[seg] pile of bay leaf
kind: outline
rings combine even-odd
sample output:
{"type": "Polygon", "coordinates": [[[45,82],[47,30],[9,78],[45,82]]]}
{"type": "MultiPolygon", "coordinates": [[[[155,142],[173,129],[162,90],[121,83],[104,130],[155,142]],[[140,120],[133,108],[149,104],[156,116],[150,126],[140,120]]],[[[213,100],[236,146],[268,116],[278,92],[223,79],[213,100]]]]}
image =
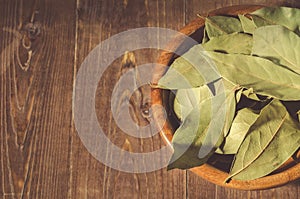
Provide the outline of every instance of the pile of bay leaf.
{"type": "Polygon", "coordinates": [[[300,124],[299,120],[300,106],[300,9],[284,7],[265,7],[248,14],[235,17],[227,16],[213,16],[205,18],[205,25],[204,36],[201,44],[193,46],[190,50],[175,60],[162,78],[158,81],[158,87],[174,91],[176,95],[174,102],[174,111],[181,122],[174,134],[172,142],[174,153],[167,168],[171,169],[175,168],[186,169],[205,164],[214,153],[226,155],[230,154],[234,155],[228,179],[250,180],[266,176],[278,168],[296,153],[300,146],[300,124]]]}

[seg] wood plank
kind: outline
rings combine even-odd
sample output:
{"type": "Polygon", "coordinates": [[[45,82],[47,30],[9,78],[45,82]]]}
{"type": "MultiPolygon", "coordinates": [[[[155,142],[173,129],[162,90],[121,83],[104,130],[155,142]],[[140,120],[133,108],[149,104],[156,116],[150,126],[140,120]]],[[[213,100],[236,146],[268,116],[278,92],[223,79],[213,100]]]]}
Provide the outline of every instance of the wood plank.
{"type": "MultiPolygon", "coordinates": [[[[172,171],[168,172],[164,169],[148,173],[141,174],[127,173],[112,169],[103,165],[90,155],[81,142],[78,136],[74,133],[72,138],[71,163],[72,172],[71,198],[163,198],[185,198],[186,194],[185,171],[172,171]]],[[[77,25],[78,30],[77,43],[77,71],[84,59],[88,54],[97,44],[113,35],[132,28],[155,26],[171,28],[176,29],[184,23],[184,9],[183,2],[178,0],[166,1],[150,1],[127,0],[123,1],[79,1],[77,5],[78,16],[77,25]]],[[[129,69],[140,70],[137,66],[141,64],[155,62],[157,58],[159,51],[151,50],[140,50],[133,52],[127,62],[122,61],[122,57],[111,64],[100,80],[97,91],[96,98],[96,106],[98,119],[107,136],[116,146],[125,150],[141,153],[160,149],[163,144],[160,137],[157,135],[152,138],[140,139],[129,136],[119,128],[113,120],[110,108],[111,96],[114,86],[122,74],[126,73],[129,69]]],[[[136,122],[142,125],[148,124],[147,119],[140,113],[140,108],[144,99],[149,99],[150,95],[149,87],[145,87],[132,96],[132,108],[136,122]]],[[[151,160],[147,160],[144,164],[151,164],[151,160]]]]}
{"type": "Polygon", "coordinates": [[[71,129],[72,111],[71,107],[75,37],[75,4],[74,0],[58,1],[42,1],[33,0],[23,1],[14,0],[0,2],[1,23],[0,38],[0,76],[0,104],[1,108],[0,121],[1,125],[0,142],[0,198],[66,198],[69,185],[69,140],[71,129]]]}
{"type": "MultiPolygon", "coordinates": [[[[299,190],[300,188],[299,183],[297,183],[279,188],[269,190],[259,191],[242,191],[225,188],[215,185],[202,179],[191,172],[187,172],[187,193],[190,198],[221,198],[219,199],[228,198],[293,198],[299,198],[299,190]]],[[[286,1],[284,0],[258,0],[254,1],[250,0],[231,0],[223,1],[219,0],[214,1],[194,0],[186,2],[186,23],[187,23],[195,18],[198,13],[204,16],[210,11],[227,6],[238,5],[256,4],[259,5],[283,5],[295,7],[299,7],[300,5],[299,1],[293,0],[286,1]]]]}

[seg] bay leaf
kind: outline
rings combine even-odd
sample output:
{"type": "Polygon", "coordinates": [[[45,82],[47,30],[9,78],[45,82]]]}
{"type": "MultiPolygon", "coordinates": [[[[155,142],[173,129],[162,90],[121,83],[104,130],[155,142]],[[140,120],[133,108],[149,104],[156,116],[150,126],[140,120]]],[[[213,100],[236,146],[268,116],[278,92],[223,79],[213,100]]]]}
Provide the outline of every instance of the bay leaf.
{"type": "Polygon", "coordinates": [[[209,41],[209,39],[207,35],[207,33],[205,27],[204,28],[204,29],[202,41],[201,43],[203,44],[209,41]]]}
{"type": "Polygon", "coordinates": [[[257,119],[259,116],[259,111],[255,111],[251,109],[247,108],[246,108],[239,110],[233,121],[229,132],[225,139],[224,144],[222,148],[223,153],[226,154],[236,154],[246,135],[248,131],[252,125],[257,119]]]}
{"type": "Polygon", "coordinates": [[[293,32],[279,25],[274,25],[272,26],[267,26],[256,29],[253,35],[253,47],[252,54],[257,55],[261,57],[265,57],[270,59],[278,64],[283,65],[296,72],[300,75],[300,37],[293,32]]]}
{"type": "Polygon", "coordinates": [[[196,145],[196,141],[202,139],[205,135],[204,129],[210,122],[212,120],[211,115],[211,100],[206,100],[199,103],[199,105],[192,110],[187,116],[177,130],[176,130],[172,139],[172,144],[174,152],[167,168],[172,169],[176,168],[185,169],[204,164],[210,155],[209,153],[207,158],[199,159],[197,155],[202,144],[196,145]],[[200,112],[201,109],[202,115],[200,112]]]}
{"type": "Polygon", "coordinates": [[[220,78],[220,76],[217,72],[214,64],[210,58],[204,53],[198,53],[204,50],[202,45],[196,45],[187,52],[180,57],[175,60],[167,71],[164,75],[159,81],[157,87],[167,89],[181,89],[197,87],[201,86],[214,81],[220,78]]]}
{"type": "Polygon", "coordinates": [[[222,105],[215,101],[213,101],[213,108],[212,106],[213,117],[214,117],[212,122],[213,124],[208,127],[208,132],[205,138],[202,142],[202,149],[201,147],[198,154],[198,158],[202,159],[202,158],[206,157],[206,154],[209,154],[213,151],[210,151],[213,145],[216,149],[216,151],[219,149],[224,137],[228,134],[230,128],[235,115],[236,105],[236,100],[235,95],[236,91],[240,89],[240,87],[224,79],[222,79],[223,84],[218,84],[220,91],[224,85],[226,97],[222,105]],[[216,133],[217,132],[221,131],[221,135],[216,133]],[[220,135],[219,140],[215,139],[220,135]],[[221,130],[220,126],[224,129],[221,130]]]}
{"type": "MultiPolygon", "coordinates": [[[[222,133],[226,123],[231,119],[226,116],[231,115],[226,113],[226,111],[233,111],[225,105],[234,98],[235,89],[237,89],[235,85],[231,84],[233,86],[230,91],[224,93],[217,91],[218,94],[211,98],[202,101],[189,113],[180,126],[175,132],[172,141],[174,152],[167,169],[180,168],[185,169],[200,165],[206,162],[209,157],[213,154],[216,149],[223,141],[223,135],[222,133]]],[[[218,80],[215,84],[215,88],[223,90],[223,85],[230,82],[222,82],[222,80],[218,80]]]]}
{"type": "Polygon", "coordinates": [[[239,149],[230,172],[230,175],[226,181],[228,181],[230,178],[238,180],[252,180],[267,175],[282,165],[286,160],[292,156],[295,151],[297,151],[300,145],[300,124],[294,120],[293,120],[279,100],[273,100],[269,105],[262,109],[261,114],[250,128],[246,137],[239,149]]]}
{"type": "Polygon", "coordinates": [[[239,89],[236,93],[236,103],[239,103],[241,99],[243,91],[242,87],[241,89],[239,89]]]}
{"type": "Polygon", "coordinates": [[[250,14],[257,16],[257,18],[252,18],[255,22],[258,17],[262,19],[269,25],[275,25],[275,24],[284,26],[291,30],[295,32],[299,35],[300,17],[300,9],[295,8],[283,7],[264,7],[253,12],[250,14]]]}
{"type": "Polygon", "coordinates": [[[178,118],[182,121],[183,121],[192,110],[199,105],[200,102],[212,97],[213,95],[207,85],[203,85],[203,86],[196,88],[185,89],[181,89],[177,90],[176,95],[174,102],[174,111],[178,118]]]}
{"type": "MultiPolygon", "coordinates": [[[[237,103],[236,98],[236,92],[229,92],[227,93],[228,97],[225,104],[226,111],[225,117],[225,121],[222,133],[224,139],[228,134],[235,116],[236,106],[237,103]]],[[[222,142],[215,146],[217,147],[215,153],[221,154],[225,154],[224,153],[222,149],[220,146],[223,141],[223,139],[222,138],[222,142]]],[[[208,143],[211,142],[210,140],[211,140],[215,139],[210,136],[206,141],[205,143],[208,142],[208,143]]],[[[239,90],[239,88],[235,86],[235,90],[239,90]]],[[[208,145],[210,144],[206,144],[208,145]]]]}
{"type": "Polygon", "coordinates": [[[256,101],[262,101],[256,94],[255,92],[254,94],[253,88],[248,88],[250,89],[244,89],[242,93],[244,95],[248,98],[256,101]]]}
{"type": "Polygon", "coordinates": [[[261,95],[268,96],[278,99],[285,100],[300,100],[300,76],[297,74],[266,59],[258,57],[239,54],[225,54],[213,52],[209,52],[210,57],[214,60],[219,73],[223,78],[243,87],[248,88],[253,88],[254,92],[261,95]]]}
{"type": "Polygon", "coordinates": [[[251,15],[251,17],[256,27],[259,27],[271,25],[275,25],[274,23],[266,21],[264,18],[254,15],[251,15]]]}
{"type": "Polygon", "coordinates": [[[236,104],[237,102],[235,96],[236,96],[235,94],[236,92],[235,91],[239,89],[239,86],[235,86],[237,87],[234,87],[234,91],[228,90],[227,91],[226,96],[227,94],[228,98],[226,101],[226,105],[225,103],[226,108],[225,123],[223,131],[224,138],[227,135],[231,127],[233,119],[234,119],[236,108],[236,104]]]}
{"type": "Polygon", "coordinates": [[[216,80],[221,77],[236,84],[246,88],[253,88],[254,92],[261,95],[268,96],[278,99],[285,100],[300,100],[300,80],[299,75],[281,66],[277,65],[271,61],[266,59],[254,56],[250,56],[241,54],[226,54],[214,52],[205,52],[200,44],[191,49],[186,53],[189,58],[189,63],[183,57],[179,57],[171,66],[172,70],[169,69],[165,75],[159,80],[159,85],[164,88],[175,89],[197,87],[201,86],[216,80]],[[179,60],[183,60],[183,62],[179,62],[179,60]],[[193,66],[190,62],[194,63],[193,66]]]}
{"type": "Polygon", "coordinates": [[[210,16],[212,17],[207,17],[205,21],[205,26],[207,34],[209,38],[210,39],[221,35],[228,34],[236,32],[241,32],[243,31],[242,28],[240,21],[237,19],[232,17],[218,16],[210,16]]]}
{"type": "Polygon", "coordinates": [[[250,98],[248,98],[244,95],[242,95],[240,100],[236,107],[237,112],[238,111],[245,108],[248,108],[254,111],[259,111],[269,104],[272,100],[273,99],[268,97],[262,96],[257,96],[262,100],[254,100],[250,98]]]}
{"type": "Polygon", "coordinates": [[[257,27],[252,19],[250,19],[247,17],[243,15],[238,15],[239,19],[240,19],[243,30],[246,33],[253,34],[254,31],[257,27]]]}
{"type": "Polygon", "coordinates": [[[229,131],[230,128],[235,115],[237,99],[236,101],[236,93],[239,89],[240,91],[240,86],[233,83],[225,79],[222,79],[213,84],[216,90],[217,90],[216,93],[220,93],[225,92],[226,98],[226,100],[224,104],[224,108],[225,112],[226,112],[224,121],[226,121],[224,125],[223,132],[224,137],[226,136],[229,131]]]}
{"type": "MultiPolygon", "coordinates": [[[[223,129],[223,136],[226,137],[229,132],[230,129],[235,116],[236,108],[236,106],[240,99],[242,94],[242,90],[239,86],[235,86],[233,83],[226,81],[228,80],[223,79],[224,84],[226,91],[225,91],[227,96],[229,97],[225,104],[226,108],[226,113],[225,120],[226,122],[223,129]],[[236,92],[232,92],[233,87],[236,92]]],[[[215,153],[222,154],[224,153],[220,147],[218,147],[215,152],[215,153]]]]}
{"type": "Polygon", "coordinates": [[[237,33],[232,33],[230,34],[223,35],[216,37],[212,38],[207,42],[204,44],[202,44],[203,48],[208,51],[214,51],[227,53],[231,53],[246,54],[250,55],[252,50],[252,45],[253,41],[252,36],[248,35],[249,34],[237,33]]]}

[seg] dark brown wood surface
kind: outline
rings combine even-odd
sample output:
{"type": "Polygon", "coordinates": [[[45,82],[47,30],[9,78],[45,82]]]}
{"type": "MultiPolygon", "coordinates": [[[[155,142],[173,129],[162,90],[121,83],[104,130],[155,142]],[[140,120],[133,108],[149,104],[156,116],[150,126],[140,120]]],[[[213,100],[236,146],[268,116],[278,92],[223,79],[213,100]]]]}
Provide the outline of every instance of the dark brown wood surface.
{"type": "MultiPolygon", "coordinates": [[[[75,78],[81,64],[90,51],[102,41],[116,34],[129,29],[148,26],[163,27],[178,30],[194,18],[199,13],[205,15],[208,11],[227,6],[244,4],[285,5],[300,7],[299,0],[254,0],[183,0],[87,0],[0,0],[0,140],[0,198],[59,198],[215,198],[300,198],[300,183],[298,182],[279,188],[261,191],[241,191],[223,188],[205,181],[189,171],[169,170],[164,169],[142,174],[125,173],[105,166],[90,155],[82,143],[74,127],[72,107],[72,97],[75,78]]],[[[96,109],[99,122],[113,143],[124,150],[136,152],[147,152],[159,149],[163,144],[158,135],[152,138],[142,139],[134,138],[121,131],[113,120],[110,110],[110,96],[119,77],[130,69],[138,70],[138,65],[154,62],[159,54],[157,50],[144,49],[129,53],[112,63],[99,82],[96,95],[96,109]]],[[[145,125],[149,122],[143,110],[149,100],[149,88],[145,86],[137,91],[131,96],[120,96],[120,100],[124,98],[131,98],[132,117],[137,124],[145,125]]],[[[144,164],[152,164],[150,159],[144,164]]],[[[139,81],[137,76],[133,81],[139,81]]]]}

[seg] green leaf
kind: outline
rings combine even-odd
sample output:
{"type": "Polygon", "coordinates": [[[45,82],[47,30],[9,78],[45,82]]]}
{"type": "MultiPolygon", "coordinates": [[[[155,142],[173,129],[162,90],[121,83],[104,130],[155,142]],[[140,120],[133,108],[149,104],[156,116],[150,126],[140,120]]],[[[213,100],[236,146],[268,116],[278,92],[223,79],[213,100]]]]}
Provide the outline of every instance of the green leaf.
{"type": "Polygon", "coordinates": [[[236,84],[246,88],[253,88],[253,91],[258,94],[272,97],[277,99],[286,100],[300,100],[300,76],[297,74],[287,69],[275,64],[269,60],[258,57],[239,54],[225,54],[213,52],[209,52],[210,56],[215,62],[217,68],[222,77],[236,84]]]}
{"type": "Polygon", "coordinates": [[[247,17],[243,15],[238,15],[239,19],[240,19],[243,30],[246,33],[253,34],[254,31],[257,27],[252,19],[250,19],[247,17]]]}
{"type": "Polygon", "coordinates": [[[257,101],[264,101],[260,99],[256,94],[255,92],[254,94],[253,88],[248,88],[250,89],[244,89],[242,93],[243,95],[250,99],[257,101]]]}
{"type": "Polygon", "coordinates": [[[206,100],[199,103],[199,105],[191,111],[177,130],[176,130],[172,139],[172,143],[174,150],[172,157],[168,166],[168,169],[172,169],[176,168],[185,169],[200,165],[205,163],[210,154],[209,153],[207,158],[199,159],[198,157],[198,153],[202,145],[201,141],[205,136],[205,129],[212,119],[211,108],[211,100],[206,100]],[[204,112],[206,114],[200,114],[204,112]],[[196,144],[198,140],[198,144],[196,144]]]}
{"type": "Polygon", "coordinates": [[[209,39],[207,35],[206,29],[204,28],[203,36],[201,44],[202,43],[203,44],[209,41],[209,39]]]}
{"type": "Polygon", "coordinates": [[[220,78],[219,74],[216,71],[214,65],[212,61],[206,54],[198,53],[204,50],[201,45],[196,45],[187,52],[173,62],[171,66],[164,76],[160,79],[158,83],[158,87],[168,89],[181,89],[197,87],[205,85],[210,82],[212,82],[220,78]]]}
{"type": "Polygon", "coordinates": [[[300,74],[300,37],[293,32],[279,25],[275,25],[271,26],[267,26],[256,29],[253,35],[253,49],[252,54],[268,58],[278,64],[286,66],[290,69],[300,74]]]}
{"type": "Polygon", "coordinates": [[[236,154],[248,131],[252,125],[257,119],[259,115],[259,111],[254,111],[250,109],[246,108],[245,108],[238,111],[236,116],[233,121],[229,132],[224,142],[225,143],[223,147],[222,148],[223,153],[226,154],[236,154]]]}
{"type": "Polygon", "coordinates": [[[235,114],[237,101],[236,98],[236,91],[239,90],[240,87],[238,85],[234,86],[235,85],[231,83],[226,81],[227,80],[223,80],[226,90],[226,96],[228,96],[228,97],[225,104],[226,108],[225,122],[223,132],[224,137],[227,135],[231,127],[235,114]]]}
{"type": "Polygon", "coordinates": [[[271,25],[276,25],[273,23],[269,22],[264,19],[260,17],[255,15],[251,15],[251,17],[256,27],[259,27],[271,25]]]}
{"type": "Polygon", "coordinates": [[[262,109],[261,114],[249,130],[248,134],[239,149],[234,161],[229,177],[226,181],[230,179],[230,178],[238,180],[252,180],[267,175],[282,165],[287,159],[291,157],[294,152],[297,151],[300,145],[300,124],[293,120],[279,100],[273,100],[269,105],[262,109]]]}
{"type": "Polygon", "coordinates": [[[214,51],[227,53],[231,53],[246,54],[250,55],[252,50],[252,46],[253,40],[251,35],[240,33],[231,33],[233,34],[220,35],[222,36],[215,37],[210,40],[206,43],[202,45],[205,50],[210,51],[214,51]]]}
{"type": "Polygon", "coordinates": [[[235,99],[234,95],[237,87],[230,83],[223,80],[218,80],[214,85],[217,94],[213,98],[209,98],[200,102],[186,117],[181,125],[176,131],[172,140],[172,144],[174,148],[174,153],[169,164],[168,169],[178,168],[185,169],[200,165],[206,162],[209,157],[213,154],[216,148],[220,145],[223,140],[223,135],[222,133],[225,127],[225,124],[229,124],[232,119],[230,114],[228,112],[234,111],[234,109],[228,108],[226,104],[231,104],[231,101],[235,99]],[[222,92],[226,86],[225,93],[222,92]],[[231,89],[229,89],[231,84],[231,89]]]}
{"type": "Polygon", "coordinates": [[[174,111],[178,118],[182,121],[184,120],[193,109],[199,105],[200,101],[202,102],[207,99],[211,98],[213,95],[207,85],[203,85],[203,86],[197,88],[185,89],[181,89],[177,90],[176,96],[174,102],[174,111]]]}
{"type": "Polygon", "coordinates": [[[181,57],[175,60],[171,67],[163,77],[159,81],[159,86],[170,89],[176,89],[198,87],[223,77],[233,83],[249,89],[252,88],[254,92],[261,95],[268,96],[278,99],[285,100],[300,100],[300,76],[289,70],[281,66],[277,65],[271,61],[263,58],[239,54],[226,54],[214,52],[204,52],[201,45],[197,45],[187,52],[184,57],[181,57]],[[190,62],[188,62],[183,58],[188,58],[190,62]],[[194,64],[190,64],[191,61],[194,64]]]}
{"type": "Polygon", "coordinates": [[[239,103],[241,99],[243,91],[243,89],[239,89],[236,93],[236,103],[239,103]]]}
{"type": "Polygon", "coordinates": [[[295,8],[281,7],[265,7],[250,13],[253,15],[257,16],[257,17],[253,19],[258,26],[269,24],[267,25],[276,25],[276,24],[284,26],[293,31],[299,34],[300,18],[300,9],[295,8]],[[260,17],[260,21],[263,20],[266,22],[263,24],[257,24],[257,22],[260,17]]]}
{"type": "Polygon", "coordinates": [[[205,25],[207,34],[210,39],[214,37],[217,37],[221,35],[228,34],[236,32],[241,32],[243,31],[242,28],[240,21],[237,19],[232,17],[218,16],[214,16],[210,17],[207,17],[205,21],[205,25]]]}

